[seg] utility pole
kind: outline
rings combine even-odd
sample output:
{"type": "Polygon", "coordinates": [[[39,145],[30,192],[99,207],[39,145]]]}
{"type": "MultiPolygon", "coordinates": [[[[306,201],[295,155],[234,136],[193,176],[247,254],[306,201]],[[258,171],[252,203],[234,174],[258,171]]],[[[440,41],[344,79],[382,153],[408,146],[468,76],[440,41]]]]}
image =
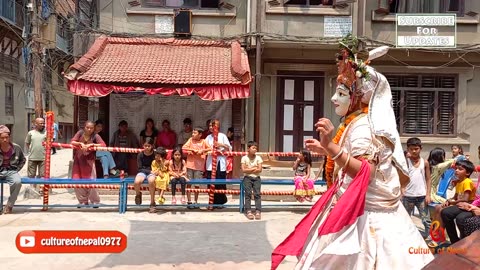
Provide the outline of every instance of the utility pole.
{"type": "Polygon", "coordinates": [[[31,50],[32,48],[31,57],[33,66],[34,88],[34,94],[35,112],[36,118],[40,118],[44,116],[42,91],[42,86],[43,66],[41,61],[42,57],[43,51],[41,43],[41,38],[40,23],[38,17],[37,0],[31,0],[31,13],[32,31],[31,50]]]}

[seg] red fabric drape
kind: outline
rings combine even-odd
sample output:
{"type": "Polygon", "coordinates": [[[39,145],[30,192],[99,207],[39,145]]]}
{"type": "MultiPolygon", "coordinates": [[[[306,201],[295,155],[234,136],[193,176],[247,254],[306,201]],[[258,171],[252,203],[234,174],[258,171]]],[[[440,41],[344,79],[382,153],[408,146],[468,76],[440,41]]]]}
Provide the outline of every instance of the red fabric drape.
{"type": "MultiPolygon", "coordinates": [[[[370,174],[370,166],[368,162],[363,159],[361,168],[345,192],[341,197],[326,219],[319,229],[319,235],[325,235],[338,232],[345,227],[354,223],[356,219],[364,214],[365,198],[368,186],[370,174]]],[[[287,255],[294,256],[299,256],[304,246],[311,228],[316,219],[322,211],[324,211],[327,203],[334,195],[337,191],[336,186],[332,185],[321,197],[308,213],[297,225],[294,230],[272,253],[272,262],[271,269],[275,270],[287,255]]]]}
{"type": "Polygon", "coordinates": [[[74,80],[72,81],[68,81],[68,85],[69,91],[76,95],[88,97],[99,97],[106,96],[112,92],[119,93],[126,93],[137,90],[141,90],[150,95],[161,94],[167,96],[177,94],[181,96],[189,96],[193,93],[199,96],[203,100],[210,100],[208,101],[248,98],[250,95],[250,90],[249,85],[216,85],[193,87],[187,87],[169,88],[165,87],[153,88],[144,88],[133,86],[120,86],[116,85],[91,82],[79,80],[74,80]]]}

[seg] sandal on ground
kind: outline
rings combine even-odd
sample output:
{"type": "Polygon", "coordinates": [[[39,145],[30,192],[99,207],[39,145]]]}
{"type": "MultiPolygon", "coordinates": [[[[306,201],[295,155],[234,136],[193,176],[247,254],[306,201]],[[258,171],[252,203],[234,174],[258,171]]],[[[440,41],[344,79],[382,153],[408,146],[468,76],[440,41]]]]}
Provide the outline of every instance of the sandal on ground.
{"type": "Polygon", "coordinates": [[[119,177],[120,175],[120,171],[119,170],[115,170],[115,173],[112,174],[113,177],[119,177]]]}
{"type": "Polygon", "coordinates": [[[77,207],[77,208],[88,207],[88,203],[79,203],[77,207]]]}
{"type": "Polygon", "coordinates": [[[309,202],[312,202],[312,197],[311,196],[307,196],[306,198],[305,196],[305,200],[309,202]]]}
{"type": "Polygon", "coordinates": [[[185,198],[182,198],[181,201],[182,204],[186,204],[186,202],[185,198]]]}
{"type": "Polygon", "coordinates": [[[141,205],[142,203],[142,193],[140,193],[136,195],[135,198],[135,204],[137,205],[141,205]]]}
{"type": "Polygon", "coordinates": [[[428,241],[427,242],[427,246],[431,248],[435,248],[439,246],[438,243],[432,240],[428,241]]]}
{"type": "Polygon", "coordinates": [[[261,212],[260,211],[256,211],[255,215],[255,219],[257,220],[261,220],[261,212]]]}
{"type": "Polygon", "coordinates": [[[172,198],[171,204],[174,205],[176,205],[176,198],[172,198]]]}
{"type": "Polygon", "coordinates": [[[160,197],[157,199],[157,203],[160,204],[164,204],[165,200],[165,198],[164,197],[160,197]]]}
{"type": "Polygon", "coordinates": [[[254,215],[251,211],[247,211],[246,215],[247,219],[252,220],[256,217],[254,215]]]}
{"type": "Polygon", "coordinates": [[[157,212],[156,207],[156,205],[155,204],[151,204],[149,209],[149,213],[156,213],[157,212]]]}
{"type": "Polygon", "coordinates": [[[2,211],[2,214],[11,214],[13,211],[13,207],[11,206],[6,205],[6,207],[5,205],[2,211]]]}
{"type": "Polygon", "coordinates": [[[303,203],[305,199],[302,197],[297,197],[296,200],[301,203],[303,203]]]}

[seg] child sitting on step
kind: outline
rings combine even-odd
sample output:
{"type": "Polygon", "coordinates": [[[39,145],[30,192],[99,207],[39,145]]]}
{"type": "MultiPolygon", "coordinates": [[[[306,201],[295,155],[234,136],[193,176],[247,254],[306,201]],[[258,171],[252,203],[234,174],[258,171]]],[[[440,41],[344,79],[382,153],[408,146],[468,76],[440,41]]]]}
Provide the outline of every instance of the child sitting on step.
{"type": "Polygon", "coordinates": [[[304,202],[304,200],[311,202],[314,194],[315,194],[314,185],[314,181],[310,178],[312,165],[312,160],[311,153],[307,150],[302,150],[299,154],[293,166],[293,170],[295,171],[295,176],[294,180],[295,184],[295,190],[294,195],[298,202],[304,202]]]}
{"type": "Polygon", "coordinates": [[[158,147],[155,151],[155,159],[152,163],[152,173],[156,175],[155,184],[157,190],[159,190],[159,197],[156,201],[160,204],[164,204],[165,200],[163,195],[169,184],[170,177],[168,167],[168,162],[166,159],[167,155],[167,151],[162,147],[158,147]]]}

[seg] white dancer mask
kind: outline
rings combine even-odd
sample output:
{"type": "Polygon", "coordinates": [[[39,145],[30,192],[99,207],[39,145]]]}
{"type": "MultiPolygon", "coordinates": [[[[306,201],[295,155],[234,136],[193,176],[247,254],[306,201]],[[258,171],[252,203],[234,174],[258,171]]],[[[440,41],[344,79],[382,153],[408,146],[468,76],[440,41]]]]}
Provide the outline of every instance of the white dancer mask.
{"type": "Polygon", "coordinates": [[[350,93],[347,87],[343,85],[338,85],[336,88],[335,94],[332,96],[331,100],[335,107],[335,113],[339,116],[345,116],[348,112],[348,108],[349,110],[351,100],[350,97],[350,93]]]}

